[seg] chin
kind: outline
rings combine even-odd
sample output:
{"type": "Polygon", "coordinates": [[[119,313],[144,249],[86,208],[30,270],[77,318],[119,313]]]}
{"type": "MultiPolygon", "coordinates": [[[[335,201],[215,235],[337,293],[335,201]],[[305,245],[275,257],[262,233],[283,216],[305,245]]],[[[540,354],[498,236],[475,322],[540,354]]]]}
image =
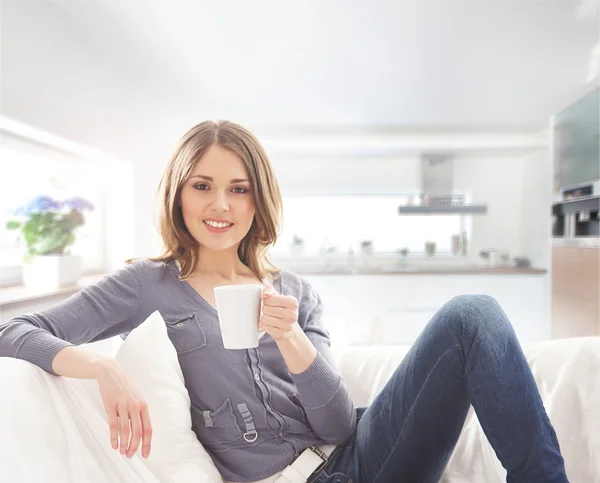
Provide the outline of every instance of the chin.
{"type": "Polygon", "coordinates": [[[239,244],[239,242],[227,241],[224,240],[219,242],[214,240],[200,240],[199,244],[203,249],[216,252],[230,250],[237,247],[239,244]]]}

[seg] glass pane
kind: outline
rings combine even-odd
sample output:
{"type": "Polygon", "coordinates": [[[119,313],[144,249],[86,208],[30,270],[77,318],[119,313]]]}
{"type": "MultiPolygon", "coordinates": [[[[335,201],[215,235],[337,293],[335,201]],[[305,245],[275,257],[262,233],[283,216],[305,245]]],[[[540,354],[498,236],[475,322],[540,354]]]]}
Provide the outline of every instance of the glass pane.
{"type": "Polygon", "coordinates": [[[556,192],[561,188],[597,180],[600,178],[600,91],[596,90],[583,98],[557,115],[554,131],[555,171],[554,187],[556,192]]]}
{"type": "Polygon", "coordinates": [[[75,232],[77,238],[75,244],[70,247],[71,252],[82,255],[85,270],[99,269],[102,267],[103,183],[104,178],[98,165],[69,162],[40,155],[39,153],[22,151],[11,146],[0,145],[0,182],[0,247],[4,256],[0,256],[0,265],[13,265],[21,260],[15,260],[16,246],[19,254],[23,252],[22,245],[17,245],[17,232],[4,229],[6,223],[12,216],[12,211],[37,196],[46,195],[58,200],[62,200],[76,196],[81,196],[88,200],[95,206],[95,211],[84,211],[86,223],[75,232]]]}
{"type": "Polygon", "coordinates": [[[350,248],[358,252],[360,241],[371,240],[375,252],[393,252],[402,248],[407,248],[413,253],[424,253],[426,241],[436,242],[438,252],[450,252],[452,235],[462,233],[462,221],[460,215],[440,216],[402,216],[397,213],[399,205],[407,203],[409,195],[317,195],[313,196],[284,196],[284,223],[281,236],[277,244],[273,249],[273,253],[288,253],[294,236],[303,238],[306,253],[317,253],[325,246],[335,246],[337,251],[346,253],[350,248]]]}

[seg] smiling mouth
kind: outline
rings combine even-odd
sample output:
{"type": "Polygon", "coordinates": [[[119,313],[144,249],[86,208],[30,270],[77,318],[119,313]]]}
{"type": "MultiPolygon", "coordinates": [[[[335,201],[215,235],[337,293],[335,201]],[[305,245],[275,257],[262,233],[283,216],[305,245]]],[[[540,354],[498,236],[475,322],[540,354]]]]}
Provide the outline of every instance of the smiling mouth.
{"type": "Polygon", "coordinates": [[[218,222],[210,220],[204,220],[203,223],[212,228],[218,229],[222,229],[227,228],[233,225],[233,223],[225,222],[218,222]]]}

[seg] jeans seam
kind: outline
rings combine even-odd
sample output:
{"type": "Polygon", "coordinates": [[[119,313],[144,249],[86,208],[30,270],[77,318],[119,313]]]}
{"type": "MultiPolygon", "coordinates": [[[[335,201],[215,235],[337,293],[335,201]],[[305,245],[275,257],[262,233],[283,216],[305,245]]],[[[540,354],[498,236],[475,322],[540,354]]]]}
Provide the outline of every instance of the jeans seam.
{"type": "Polygon", "coordinates": [[[441,361],[447,354],[455,349],[461,349],[460,343],[446,350],[438,359],[427,376],[408,413],[404,423],[388,455],[374,479],[372,483],[376,483],[383,469],[392,455],[393,451],[404,433],[406,428],[406,425],[411,416],[414,409],[425,387],[431,376],[441,361]]]}

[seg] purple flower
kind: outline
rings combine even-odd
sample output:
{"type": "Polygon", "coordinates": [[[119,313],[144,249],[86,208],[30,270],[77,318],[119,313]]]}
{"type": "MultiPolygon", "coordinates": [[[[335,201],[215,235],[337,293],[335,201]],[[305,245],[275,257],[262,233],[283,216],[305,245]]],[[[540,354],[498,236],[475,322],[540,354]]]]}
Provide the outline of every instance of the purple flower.
{"type": "Polygon", "coordinates": [[[85,210],[94,211],[94,205],[87,200],[81,197],[74,197],[66,200],[62,203],[63,207],[69,208],[73,210],[77,210],[81,211],[85,210]]]}
{"type": "Polygon", "coordinates": [[[61,207],[61,203],[54,200],[48,196],[43,195],[35,198],[30,201],[24,205],[17,208],[13,213],[16,216],[22,216],[27,217],[34,213],[41,213],[51,211],[59,210],[61,207]]]}

